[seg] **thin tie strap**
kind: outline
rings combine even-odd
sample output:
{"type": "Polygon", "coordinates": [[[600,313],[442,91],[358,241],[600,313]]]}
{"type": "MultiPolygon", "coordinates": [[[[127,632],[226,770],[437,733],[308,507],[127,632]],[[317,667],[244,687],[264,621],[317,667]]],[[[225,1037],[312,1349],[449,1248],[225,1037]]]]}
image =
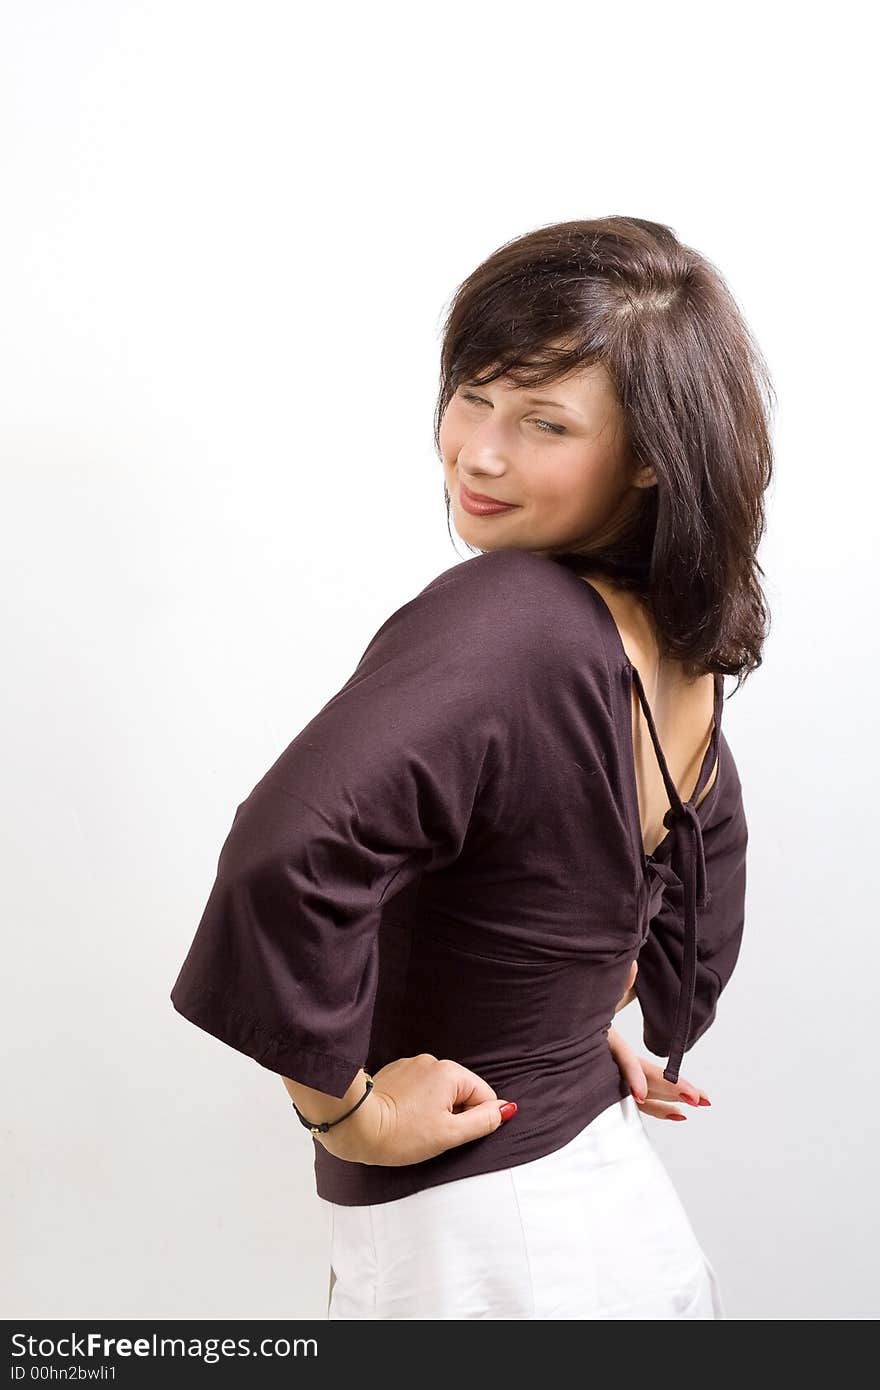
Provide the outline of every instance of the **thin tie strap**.
{"type": "Polygon", "coordinates": [[[680,1067],[691,1028],[698,959],[697,909],[707,907],[712,899],[708,886],[701,824],[695,803],[716,760],[720,731],[720,720],[723,698],[723,675],[714,672],[714,694],[713,727],[709,745],[691,799],[683,801],[669,771],[640,675],[636,667],[630,663],[633,678],[646,719],[671,805],[664,816],[663,825],[672,832],[671,862],[682,883],[684,895],[684,935],[681,979],[668,1063],[662,1075],[673,1084],[678,1081],[680,1067]]]}

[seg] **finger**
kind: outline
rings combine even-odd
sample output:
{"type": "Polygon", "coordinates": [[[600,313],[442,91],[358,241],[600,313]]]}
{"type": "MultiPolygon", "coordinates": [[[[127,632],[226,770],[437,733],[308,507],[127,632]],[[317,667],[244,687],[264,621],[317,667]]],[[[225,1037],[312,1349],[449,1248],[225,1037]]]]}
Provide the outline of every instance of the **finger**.
{"type": "Polygon", "coordinates": [[[679,1100],[693,1106],[710,1105],[708,1098],[703,1096],[700,1088],[686,1078],[679,1076],[677,1083],[672,1083],[665,1080],[661,1074],[660,1085],[658,1089],[658,1098],[667,1098],[671,1100],[679,1100]]]}
{"type": "Polygon", "coordinates": [[[637,1056],[633,1053],[628,1056],[616,1056],[616,1060],[622,1077],[635,1100],[642,1103],[649,1094],[649,1084],[637,1056]]]}
{"type": "Polygon", "coordinates": [[[444,1137],[445,1147],[455,1147],[494,1132],[501,1124],[515,1122],[516,1111],[506,1118],[501,1112],[503,1104],[510,1103],[499,1099],[493,1099],[448,1116],[448,1123],[444,1123],[444,1137]]]}
{"type": "Polygon", "coordinates": [[[497,1094],[488,1082],[478,1074],[460,1064],[447,1059],[442,1064],[449,1069],[452,1082],[451,1102],[454,1107],[469,1108],[497,1099],[497,1094]]]}
{"type": "Polygon", "coordinates": [[[687,1116],[674,1106],[665,1104],[655,1100],[647,1100],[639,1106],[640,1112],[659,1119],[686,1120],[687,1116]]]}
{"type": "Polygon", "coordinates": [[[680,1101],[695,1106],[708,1106],[712,1104],[696,1085],[681,1075],[676,1083],[668,1082],[663,1075],[663,1068],[644,1058],[639,1059],[648,1083],[648,1094],[651,1099],[671,1101],[680,1101]]]}

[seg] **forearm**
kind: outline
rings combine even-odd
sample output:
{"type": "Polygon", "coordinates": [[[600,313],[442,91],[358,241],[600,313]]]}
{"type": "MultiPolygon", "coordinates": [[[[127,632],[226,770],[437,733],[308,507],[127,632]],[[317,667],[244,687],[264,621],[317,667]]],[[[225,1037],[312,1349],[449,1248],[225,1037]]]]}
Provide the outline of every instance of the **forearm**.
{"type": "Polygon", "coordinates": [[[344,1096],[340,1098],[296,1082],[289,1078],[281,1076],[287,1091],[299,1111],[311,1124],[330,1123],[347,1116],[338,1127],[334,1126],[327,1131],[312,1134],[312,1138],[336,1157],[349,1161],[370,1162],[377,1131],[377,1116],[370,1107],[374,1099],[372,1093],[362,1105],[356,1104],[365,1096],[367,1073],[361,1068],[344,1096]],[[348,1114],[355,1106],[354,1113],[348,1114]]]}
{"type": "Polygon", "coordinates": [[[285,1076],[281,1078],[291,1099],[302,1114],[311,1121],[316,1124],[337,1119],[348,1112],[364,1094],[366,1086],[366,1073],[362,1068],[357,1074],[344,1096],[340,1098],[299,1083],[285,1076]]]}

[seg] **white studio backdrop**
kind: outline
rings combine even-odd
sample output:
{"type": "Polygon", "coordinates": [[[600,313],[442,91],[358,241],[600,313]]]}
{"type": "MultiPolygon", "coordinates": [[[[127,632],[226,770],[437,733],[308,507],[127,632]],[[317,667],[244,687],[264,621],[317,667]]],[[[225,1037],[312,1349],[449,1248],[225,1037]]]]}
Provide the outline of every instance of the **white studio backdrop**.
{"type": "MultiPolygon", "coordinates": [[[[431,439],[441,318],[455,286],[499,243],[552,220],[622,213],[663,221],[720,266],[767,356],[779,398],[776,469],[762,558],[773,623],[763,666],[725,707],[724,727],[739,764],[751,829],[747,928],[740,963],[711,1032],[687,1055],[684,1072],[713,1098],[685,1129],[646,1119],[737,1319],[869,1319],[878,1313],[874,1006],[879,949],[875,898],[877,451],[872,419],[876,291],[866,175],[873,83],[858,5],[826,12],[775,7],[541,5],[344,6],[313,14],[286,3],[38,1],[1,7],[0,78],[2,472],[4,1019],[4,1305],[8,1318],[324,1317],[327,1281],[324,1219],[314,1194],[310,1138],[296,1120],[280,1079],[181,1020],[167,998],[204,906],[234,809],[284,747],[348,677],[377,626],[439,572],[471,553],[447,534],[441,471],[431,439]]],[[[616,1021],[642,1051],[637,1006],[616,1021]]]]}

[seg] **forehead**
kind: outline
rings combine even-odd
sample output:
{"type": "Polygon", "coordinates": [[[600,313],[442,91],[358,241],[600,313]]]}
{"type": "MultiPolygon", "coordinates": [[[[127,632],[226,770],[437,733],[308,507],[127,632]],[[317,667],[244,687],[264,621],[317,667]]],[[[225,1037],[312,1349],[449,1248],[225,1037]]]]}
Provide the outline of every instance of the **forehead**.
{"type": "Polygon", "coordinates": [[[603,363],[597,362],[570,371],[565,376],[537,384],[533,381],[518,379],[516,369],[496,377],[491,381],[487,380],[497,369],[497,364],[481,369],[463,380],[463,384],[478,386],[482,383],[512,395],[519,395],[523,400],[562,405],[580,405],[601,399],[616,398],[612,380],[603,363]]]}

